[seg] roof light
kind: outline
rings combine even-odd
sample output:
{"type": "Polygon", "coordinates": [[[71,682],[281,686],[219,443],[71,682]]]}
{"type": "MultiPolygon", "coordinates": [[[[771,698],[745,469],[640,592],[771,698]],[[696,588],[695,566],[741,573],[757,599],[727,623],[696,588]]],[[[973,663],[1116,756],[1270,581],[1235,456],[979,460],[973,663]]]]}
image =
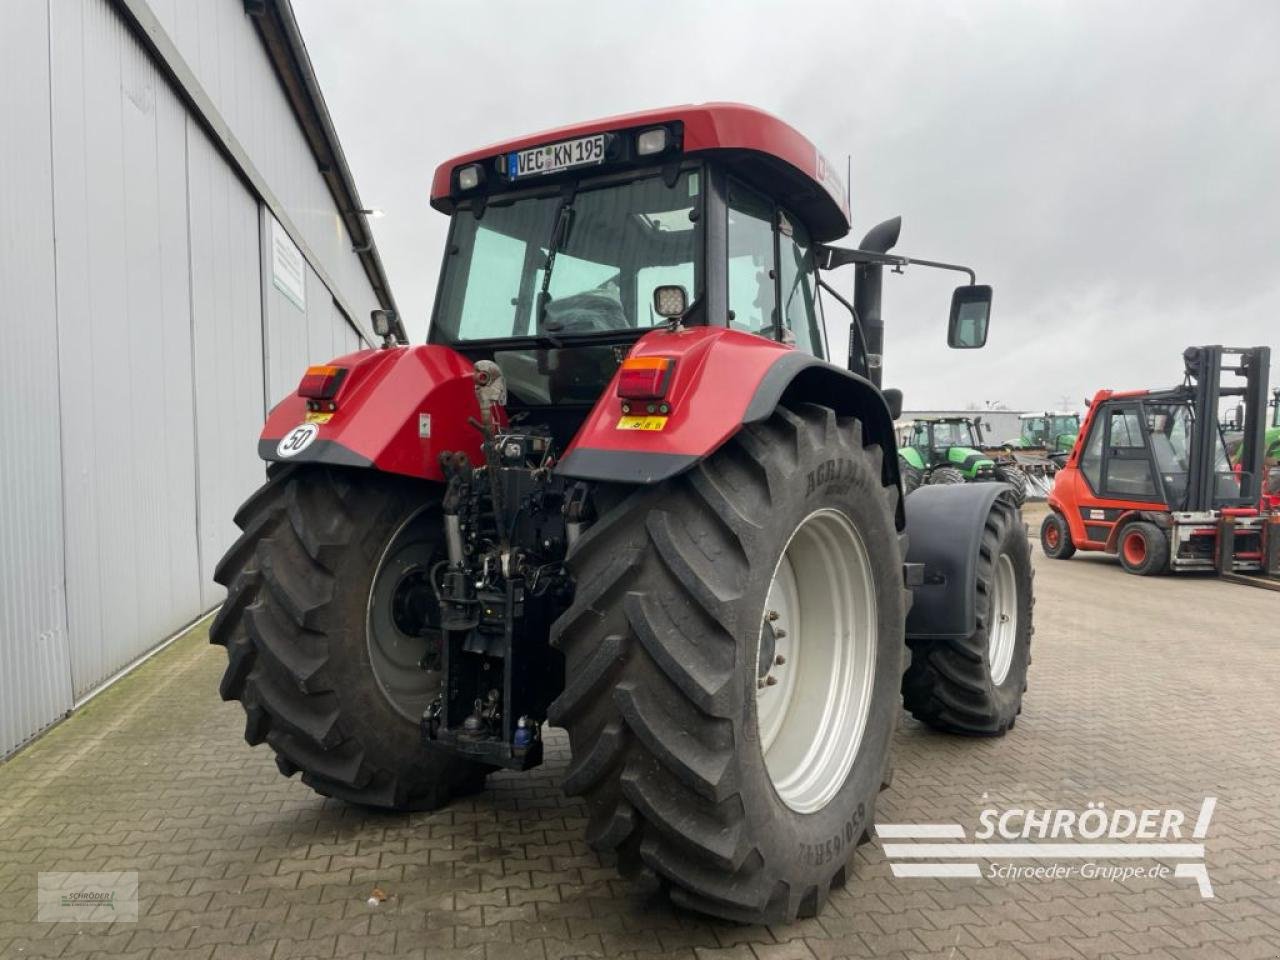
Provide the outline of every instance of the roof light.
{"type": "Polygon", "coordinates": [[[669,386],[675,361],[668,357],[643,356],[629,358],[623,361],[620,367],[616,393],[621,398],[628,400],[656,400],[664,397],[669,386]]]}
{"type": "Polygon", "coordinates": [[[335,396],[347,372],[347,368],[331,365],[310,366],[300,382],[297,392],[298,396],[314,399],[330,399],[335,396]]]}
{"type": "Polygon", "coordinates": [[[480,164],[472,164],[459,168],[457,175],[458,186],[461,191],[468,191],[474,189],[479,186],[483,179],[483,172],[480,164]]]}
{"type": "Polygon", "coordinates": [[[640,156],[644,156],[656,154],[663,152],[668,148],[669,142],[668,130],[664,127],[660,127],[640,132],[636,138],[636,153],[640,156]]]}

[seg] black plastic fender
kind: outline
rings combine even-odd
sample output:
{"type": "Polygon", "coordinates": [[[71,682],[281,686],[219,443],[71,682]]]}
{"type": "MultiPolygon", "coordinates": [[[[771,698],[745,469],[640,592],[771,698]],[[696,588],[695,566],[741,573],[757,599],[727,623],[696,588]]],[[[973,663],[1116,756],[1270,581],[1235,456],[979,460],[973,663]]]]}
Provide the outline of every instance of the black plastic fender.
{"type": "Polygon", "coordinates": [[[964,639],[976,630],[975,599],[979,551],[986,520],[997,497],[1011,488],[1002,483],[974,483],[959,485],[927,485],[919,488],[906,498],[907,563],[923,564],[923,584],[913,587],[914,599],[905,624],[908,638],[964,639]]]}

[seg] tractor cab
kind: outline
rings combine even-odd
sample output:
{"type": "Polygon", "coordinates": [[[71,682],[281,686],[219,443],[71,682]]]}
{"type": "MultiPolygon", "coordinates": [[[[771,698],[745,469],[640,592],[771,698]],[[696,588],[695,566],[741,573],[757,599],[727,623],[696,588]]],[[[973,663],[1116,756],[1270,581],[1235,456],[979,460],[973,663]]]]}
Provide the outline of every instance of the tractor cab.
{"type": "MultiPolygon", "coordinates": [[[[757,337],[822,360],[829,356],[819,285],[819,244],[845,236],[849,229],[843,187],[831,177],[834,168],[809,146],[795,143],[790,128],[764,113],[735,105],[681,108],[619,117],[524,139],[449,160],[436,173],[432,204],[452,217],[428,343],[447,346],[473,360],[492,360],[505,378],[509,411],[551,420],[560,447],[566,446],[638,340],[653,330],[715,326],[757,337]]],[[[668,416],[673,406],[657,396],[633,408],[638,417],[668,416]]]]}
{"type": "Polygon", "coordinates": [[[1051,453],[1068,453],[1074,445],[1079,431],[1079,417],[1073,413],[1063,413],[1045,412],[1020,415],[1021,427],[1020,437],[1007,441],[1006,445],[1017,448],[1042,448],[1051,453]]]}
{"type": "Polygon", "coordinates": [[[921,467],[932,471],[942,468],[958,471],[964,481],[994,479],[996,470],[996,463],[980,451],[982,444],[980,421],[975,418],[920,419],[913,423],[909,443],[910,448],[915,451],[921,462],[921,467]]]}
{"type": "MultiPolygon", "coordinates": [[[[733,104],[711,104],[633,114],[540,134],[455,157],[437,168],[431,204],[452,218],[428,340],[476,361],[493,361],[505,381],[508,412],[548,422],[559,449],[567,449],[638,341],[654,331],[730,330],[821,361],[835,361],[879,387],[881,367],[880,268],[918,262],[973,274],[966,268],[887,255],[900,227],[895,219],[871,231],[858,250],[826,246],[849,233],[846,193],[831,163],[786,124],[755,109],[733,104]],[[847,312],[850,334],[849,355],[833,359],[827,337],[826,308],[847,312]],[[849,263],[859,266],[853,305],[824,281],[823,272],[849,263]]],[[[985,344],[991,288],[969,284],[953,297],[948,343],[955,348],[985,344]]],[[[655,431],[676,426],[647,418],[679,416],[671,397],[654,392],[627,404],[636,430],[655,431]]]]}

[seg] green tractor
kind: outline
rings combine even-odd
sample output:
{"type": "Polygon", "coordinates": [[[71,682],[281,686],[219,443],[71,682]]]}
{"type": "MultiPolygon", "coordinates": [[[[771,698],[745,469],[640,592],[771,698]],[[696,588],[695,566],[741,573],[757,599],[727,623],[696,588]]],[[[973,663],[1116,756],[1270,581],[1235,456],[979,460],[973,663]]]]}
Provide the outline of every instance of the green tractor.
{"type": "Polygon", "coordinates": [[[1021,432],[1019,437],[1006,441],[1004,445],[1016,449],[1044,449],[1050,457],[1064,457],[1070,453],[1076,441],[1079,430],[1079,419],[1078,414],[1046,411],[1042,413],[1029,413],[1020,415],[1021,432]]]}
{"type": "Polygon", "coordinates": [[[1014,499],[1020,506],[1027,497],[1027,478],[1014,462],[996,461],[979,449],[982,445],[980,418],[953,417],[914,420],[899,451],[900,465],[904,486],[908,493],[921,485],[979,482],[1003,482],[1011,487],[1014,499]]]}

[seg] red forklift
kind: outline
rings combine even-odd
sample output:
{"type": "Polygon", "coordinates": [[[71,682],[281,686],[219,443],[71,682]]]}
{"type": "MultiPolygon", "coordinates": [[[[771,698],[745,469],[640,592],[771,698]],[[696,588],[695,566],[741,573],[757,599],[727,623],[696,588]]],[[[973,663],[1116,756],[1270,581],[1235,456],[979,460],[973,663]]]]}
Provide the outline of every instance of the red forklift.
{"type": "Polygon", "coordinates": [[[1068,559],[1078,550],[1116,554],[1125,570],[1136,575],[1153,575],[1168,571],[1215,571],[1221,575],[1257,574],[1280,575],[1280,516],[1262,508],[1262,475],[1270,350],[1266,347],[1238,348],[1209,345],[1184,350],[1185,381],[1178,387],[1160,391],[1099,391],[1092,400],[1074,448],[1048,499],[1051,512],[1041,524],[1041,548],[1050,559],[1068,559]],[[1234,396],[1241,399],[1243,439],[1236,464],[1229,458],[1219,417],[1220,401],[1234,396]],[[1224,385],[1224,373],[1234,378],[1224,385]]]}

